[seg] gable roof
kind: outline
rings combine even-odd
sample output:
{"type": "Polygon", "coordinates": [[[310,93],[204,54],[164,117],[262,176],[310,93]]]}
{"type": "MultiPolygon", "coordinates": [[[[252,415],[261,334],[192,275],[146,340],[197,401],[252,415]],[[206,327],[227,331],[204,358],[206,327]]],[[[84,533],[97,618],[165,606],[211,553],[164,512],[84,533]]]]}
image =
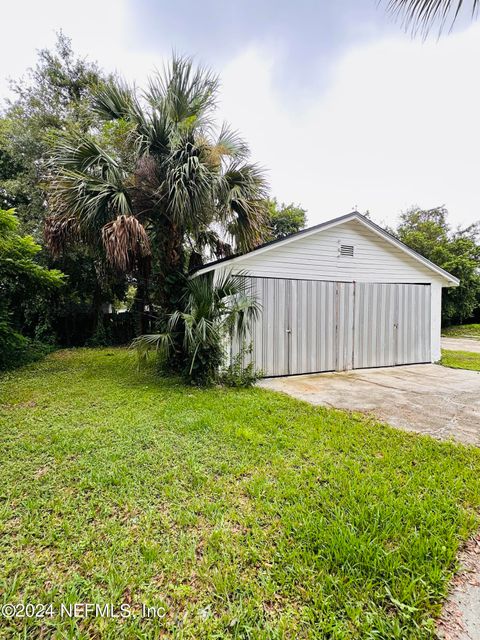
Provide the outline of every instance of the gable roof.
{"type": "Polygon", "coordinates": [[[204,274],[216,269],[218,265],[231,265],[240,263],[254,254],[257,255],[269,251],[272,247],[282,246],[293,242],[299,238],[304,238],[351,221],[356,221],[358,222],[382,238],[388,243],[400,249],[405,253],[419,262],[432,271],[443,278],[448,282],[448,286],[458,286],[460,280],[454,276],[415,251],[406,245],[384,229],[373,222],[358,212],[356,211],[347,214],[294,233],[284,238],[273,240],[259,246],[248,252],[216,260],[199,267],[192,271],[191,275],[194,276],[204,274]]]}

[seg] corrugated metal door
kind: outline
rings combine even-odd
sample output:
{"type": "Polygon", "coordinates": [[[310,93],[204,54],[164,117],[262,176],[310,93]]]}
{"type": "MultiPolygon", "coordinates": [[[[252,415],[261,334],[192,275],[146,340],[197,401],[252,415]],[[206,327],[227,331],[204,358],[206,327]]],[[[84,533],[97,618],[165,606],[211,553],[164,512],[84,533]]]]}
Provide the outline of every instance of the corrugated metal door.
{"type": "Polygon", "coordinates": [[[354,368],[359,368],[385,366],[392,366],[396,364],[396,331],[395,327],[396,321],[396,285],[388,284],[364,283],[356,283],[355,296],[354,368]]]}
{"type": "MultiPolygon", "coordinates": [[[[261,306],[262,310],[245,341],[247,345],[251,343],[253,353],[245,357],[245,362],[253,360],[257,369],[261,370],[265,376],[277,376],[326,371],[341,370],[352,367],[353,335],[353,284],[321,281],[279,279],[252,277],[245,280],[261,306]]],[[[232,356],[238,354],[240,347],[238,339],[233,339],[232,356]]]]}
{"type": "Polygon", "coordinates": [[[355,289],[355,311],[353,367],[358,368],[376,367],[427,362],[431,360],[430,303],[430,286],[418,284],[395,284],[357,283],[355,289]]]}
{"type": "MultiPolygon", "coordinates": [[[[251,290],[252,295],[256,297],[261,306],[261,312],[251,328],[251,335],[246,337],[247,346],[251,341],[252,353],[247,359],[253,359],[257,369],[261,370],[265,376],[275,376],[288,375],[290,355],[289,348],[289,336],[291,305],[290,301],[291,295],[290,281],[283,279],[255,278],[247,278],[247,283],[251,290]]],[[[238,353],[239,346],[238,341],[234,348],[234,353],[238,353]]]]}
{"type": "MultiPolygon", "coordinates": [[[[252,345],[252,354],[245,356],[245,361],[253,360],[257,369],[261,370],[265,376],[277,376],[359,368],[389,366],[430,361],[430,285],[362,283],[352,283],[248,277],[246,282],[262,309],[245,342],[252,345]]],[[[238,339],[233,339],[232,356],[238,354],[240,347],[238,339]]]]}
{"type": "Polygon", "coordinates": [[[396,347],[396,364],[422,363],[431,361],[431,285],[420,285],[398,284],[397,289],[397,311],[396,330],[397,334],[396,347]]]}
{"type": "Polygon", "coordinates": [[[336,366],[336,315],[337,311],[336,294],[336,283],[332,282],[300,280],[289,280],[290,294],[289,301],[290,305],[289,316],[289,374],[295,374],[334,370],[336,366]]]}

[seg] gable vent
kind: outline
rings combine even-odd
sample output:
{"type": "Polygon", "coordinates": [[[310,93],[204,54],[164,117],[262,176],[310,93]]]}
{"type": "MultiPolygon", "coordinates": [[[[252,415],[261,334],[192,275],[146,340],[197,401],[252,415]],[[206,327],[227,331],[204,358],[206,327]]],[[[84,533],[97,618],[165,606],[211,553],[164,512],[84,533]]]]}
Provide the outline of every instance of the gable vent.
{"type": "Polygon", "coordinates": [[[354,246],[352,245],[347,245],[341,244],[340,247],[340,255],[342,256],[346,256],[353,257],[354,255],[354,246]]]}

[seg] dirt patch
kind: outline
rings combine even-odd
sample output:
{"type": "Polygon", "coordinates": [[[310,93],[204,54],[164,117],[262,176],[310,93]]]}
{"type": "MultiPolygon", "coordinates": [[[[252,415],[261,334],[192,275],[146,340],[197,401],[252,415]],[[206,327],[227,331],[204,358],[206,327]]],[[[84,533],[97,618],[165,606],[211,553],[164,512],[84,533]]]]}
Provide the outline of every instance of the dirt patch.
{"type": "Polygon", "coordinates": [[[476,536],[469,540],[459,555],[460,571],[452,581],[450,593],[444,606],[443,612],[437,624],[437,632],[440,638],[447,640],[480,640],[480,531],[476,536]]]}

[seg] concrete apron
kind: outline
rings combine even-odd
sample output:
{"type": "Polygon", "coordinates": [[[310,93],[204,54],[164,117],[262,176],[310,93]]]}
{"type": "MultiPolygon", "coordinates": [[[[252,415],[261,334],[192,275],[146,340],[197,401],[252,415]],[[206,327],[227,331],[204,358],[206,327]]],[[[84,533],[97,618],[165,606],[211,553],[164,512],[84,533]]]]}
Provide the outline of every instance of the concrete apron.
{"type": "Polygon", "coordinates": [[[258,383],[264,387],[283,392],[314,404],[367,413],[384,422],[400,428],[430,435],[440,439],[453,438],[464,443],[480,446],[480,372],[452,369],[437,365],[427,364],[350,371],[265,379],[258,383]]]}

